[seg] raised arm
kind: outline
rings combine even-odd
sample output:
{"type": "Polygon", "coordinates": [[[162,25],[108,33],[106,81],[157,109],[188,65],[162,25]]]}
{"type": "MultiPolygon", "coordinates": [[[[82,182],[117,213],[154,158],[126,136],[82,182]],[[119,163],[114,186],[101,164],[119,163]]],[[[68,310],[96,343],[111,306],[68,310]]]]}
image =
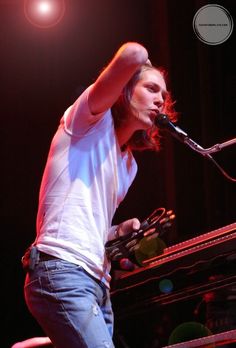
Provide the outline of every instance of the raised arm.
{"type": "Polygon", "coordinates": [[[147,62],[148,58],[148,52],[143,46],[138,43],[134,42],[129,42],[122,45],[106,68],[104,69],[95,82],[90,92],[88,101],[90,109],[93,114],[97,114],[103,112],[111,107],[115,102],[118,98],[122,91],[124,87],[133,75],[141,66],[147,62]]]}

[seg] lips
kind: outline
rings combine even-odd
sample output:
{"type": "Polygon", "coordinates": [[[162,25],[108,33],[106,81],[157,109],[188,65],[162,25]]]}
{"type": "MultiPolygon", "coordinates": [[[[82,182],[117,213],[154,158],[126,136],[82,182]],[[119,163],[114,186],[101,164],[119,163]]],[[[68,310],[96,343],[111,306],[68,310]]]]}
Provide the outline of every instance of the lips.
{"type": "Polygon", "coordinates": [[[159,113],[159,111],[157,110],[149,110],[149,117],[154,120],[157,116],[159,113]]]}
{"type": "Polygon", "coordinates": [[[157,115],[159,113],[159,109],[155,109],[151,108],[149,110],[151,113],[155,113],[157,115]]]}

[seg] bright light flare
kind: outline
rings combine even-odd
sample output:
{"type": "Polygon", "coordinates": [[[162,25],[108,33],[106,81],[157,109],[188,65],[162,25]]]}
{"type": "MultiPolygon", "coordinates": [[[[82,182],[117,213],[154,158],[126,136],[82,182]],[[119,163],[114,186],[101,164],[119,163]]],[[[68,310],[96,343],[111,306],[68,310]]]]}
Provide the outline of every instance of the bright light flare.
{"type": "Polygon", "coordinates": [[[53,9],[50,3],[45,1],[44,1],[38,4],[38,11],[43,14],[47,14],[51,12],[53,9]]]}
{"type": "Polygon", "coordinates": [[[65,4],[64,0],[24,0],[24,12],[27,19],[32,25],[42,28],[48,28],[54,26],[59,23],[63,16],[65,11],[65,4]]]}

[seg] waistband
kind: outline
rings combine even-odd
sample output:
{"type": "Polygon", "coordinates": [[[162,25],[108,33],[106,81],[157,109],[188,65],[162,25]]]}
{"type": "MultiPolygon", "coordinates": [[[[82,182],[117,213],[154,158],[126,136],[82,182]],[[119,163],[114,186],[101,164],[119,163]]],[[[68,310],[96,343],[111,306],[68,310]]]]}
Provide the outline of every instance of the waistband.
{"type": "Polygon", "coordinates": [[[39,261],[47,261],[56,259],[60,259],[59,258],[48,254],[40,251],[38,251],[39,253],[39,261]]]}
{"type": "Polygon", "coordinates": [[[45,261],[54,260],[56,259],[59,260],[59,258],[40,251],[38,250],[36,246],[30,246],[26,251],[24,255],[21,260],[22,262],[23,267],[26,272],[31,271],[29,270],[34,270],[35,266],[41,261],[45,261]]]}

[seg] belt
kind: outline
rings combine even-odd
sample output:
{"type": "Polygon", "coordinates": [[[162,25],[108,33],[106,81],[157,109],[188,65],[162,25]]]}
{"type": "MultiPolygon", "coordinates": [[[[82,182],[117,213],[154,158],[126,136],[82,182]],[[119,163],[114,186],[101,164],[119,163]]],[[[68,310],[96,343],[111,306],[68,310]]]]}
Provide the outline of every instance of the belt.
{"type": "Polygon", "coordinates": [[[58,259],[56,260],[60,259],[56,257],[40,251],[34,246],[33,246],[29,248],[28,248],[25,253],[21,260],[22,262],[23,267],[26,272],[34,270],[35,266],[41,261],[46,261],[58,259]]]}
{"type": "Polygon", "coordinates": [[[48,254],[43,252],[39,251],[39,261],[47,261],[56,259],[60,259],[59,258],[48,254]]]}

